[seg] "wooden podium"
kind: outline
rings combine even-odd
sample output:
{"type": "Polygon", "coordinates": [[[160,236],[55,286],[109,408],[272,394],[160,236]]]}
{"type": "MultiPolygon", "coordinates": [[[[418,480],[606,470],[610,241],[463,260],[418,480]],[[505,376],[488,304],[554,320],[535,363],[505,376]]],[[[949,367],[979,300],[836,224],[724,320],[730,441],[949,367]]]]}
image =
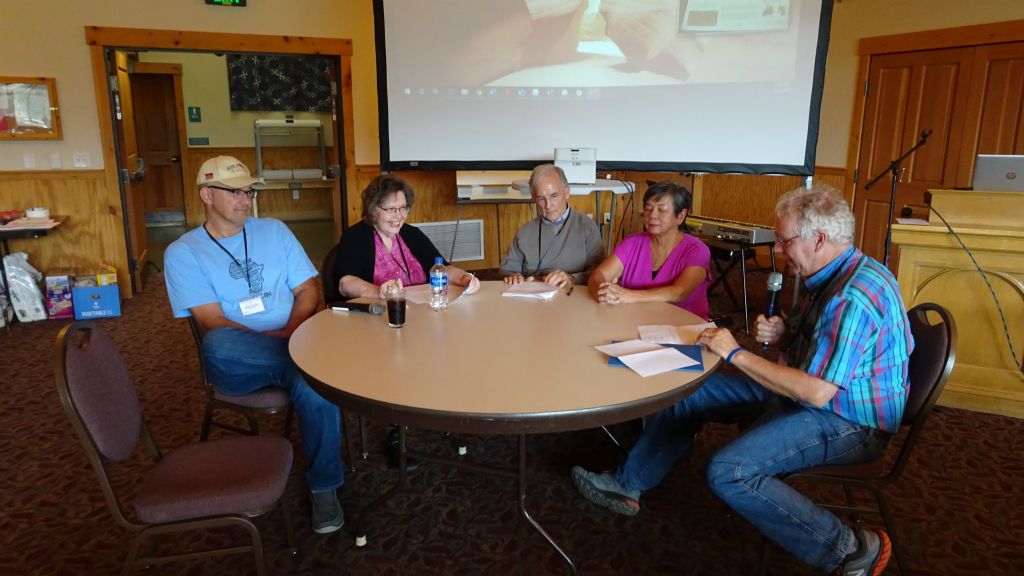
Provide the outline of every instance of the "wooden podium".
{"type": "MultiPolygon", "coordinates": [[[[903,299],[908,309],[921,302],[935,302],[949,309],[957,323],[959,338],[955,368],[938,403],[948,406],[1024,418],[1024,376],[1011,355],[1004,333],[1003,322],[986,285],[960,244],[933,211],[927,225],[893,225],[893,242],[899,249],[898,279],[903,299]]],[[[948,222],[972,252],[989,279],[1005,313],[1005,322],[1018,357],[1024,356],[1024,193],[951,190],[933,190],[931,204],[948,222]]]]}

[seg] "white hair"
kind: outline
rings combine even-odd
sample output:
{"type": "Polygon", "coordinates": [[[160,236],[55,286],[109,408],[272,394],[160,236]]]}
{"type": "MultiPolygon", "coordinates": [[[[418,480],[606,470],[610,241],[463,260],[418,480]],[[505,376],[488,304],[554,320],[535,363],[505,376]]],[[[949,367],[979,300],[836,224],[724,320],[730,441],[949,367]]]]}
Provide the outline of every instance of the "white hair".
{"type": "Polygon", "coordinates": [[[832,243],[843,245],[852,243],[854,230],[854,218],[849,206],[836,189],[829,186],[815,185],[809,188],[803,187],[792,190],[781,196],[774,207],[777,218],[790,213],[796,216],[796,231],[802,238],[810,238],[818,231],[824,232],[832,243]]]}

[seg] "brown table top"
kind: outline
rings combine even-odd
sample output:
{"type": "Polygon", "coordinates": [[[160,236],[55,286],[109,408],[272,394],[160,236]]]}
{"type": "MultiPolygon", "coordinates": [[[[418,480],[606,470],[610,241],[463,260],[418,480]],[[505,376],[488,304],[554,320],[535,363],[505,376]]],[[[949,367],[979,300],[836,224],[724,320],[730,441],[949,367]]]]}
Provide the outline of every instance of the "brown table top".
{"type": "Polygon", "coordinates": [[[399,329],[388,328],[386,316],[324,310],[305,322],[294,333],[289,343],[290,355],[320,393],[343,407],[384,421],[431,429],[488,433],[538,433],[587,428],[627,420],[656,411],[687,396],[721,361],[717,356],[703,350],[704,371],[677,371],[644,378],[625,367],[608,367],[605,356],[592,346],[636,337],[639,324],[701,324],[700,318],[671,304],[655,303],[612,306],[598,303],[580,286],[569,297],[560,292],[552,301],[526,300],[500,296],[506,287],[502,282],[484,282],[479,293],[453,301],[446,312],[433,312],[428,305],[408,305],[406,325],[399,329]]]}

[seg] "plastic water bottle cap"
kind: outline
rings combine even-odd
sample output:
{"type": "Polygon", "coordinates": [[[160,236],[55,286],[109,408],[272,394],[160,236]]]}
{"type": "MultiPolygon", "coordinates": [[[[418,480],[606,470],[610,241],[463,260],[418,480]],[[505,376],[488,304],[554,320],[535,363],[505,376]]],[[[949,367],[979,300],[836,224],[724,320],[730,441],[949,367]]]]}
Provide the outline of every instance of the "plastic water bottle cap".
{"type": "Polygon", "coordinates": [[[439,264],[443,263],[443,261],[442,257],[435,257],[435,264],[439,264]]]}

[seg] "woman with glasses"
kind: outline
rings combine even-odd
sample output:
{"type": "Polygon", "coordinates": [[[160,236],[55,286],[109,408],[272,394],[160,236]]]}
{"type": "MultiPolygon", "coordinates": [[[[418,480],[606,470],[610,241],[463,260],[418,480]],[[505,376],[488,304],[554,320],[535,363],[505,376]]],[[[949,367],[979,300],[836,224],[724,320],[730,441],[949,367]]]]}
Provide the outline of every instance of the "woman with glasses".
{"type": "Polygon", "coordinates": [[[588,285],[591,294],[600,302],[613,305],[640,302],[666,302],[674,304],[703,318],[708,319],[708,304],[707,291],[710,281],[710,250],[702,241],[685,233],[684,222],[691,206],[691,193],[684,187],[669,180],[650,185],[643,197],[645,231],[625,238],[603,262],[591,274],[588,285]]]}
{"type": "MultiPolygon", "coordinates": [[[[403,179],[389,175],[379,175],[362,192],[362,220],[345,231],[341,237],[335,265],[336,278],[322,280],[338,284],[338,297],[346,299],[362,297],[383,298],[387,288],[391,285],[413,286],[427,283],[429,270],[440,253],[427,236],[416,227],[406,224],[406,219],[414,202],[415,192],[403,179]]],[[[479,289],[479,281],[472,275],[456,266],[448,265],[449,283],[466,288],[467,295],[479,289]]]]}

